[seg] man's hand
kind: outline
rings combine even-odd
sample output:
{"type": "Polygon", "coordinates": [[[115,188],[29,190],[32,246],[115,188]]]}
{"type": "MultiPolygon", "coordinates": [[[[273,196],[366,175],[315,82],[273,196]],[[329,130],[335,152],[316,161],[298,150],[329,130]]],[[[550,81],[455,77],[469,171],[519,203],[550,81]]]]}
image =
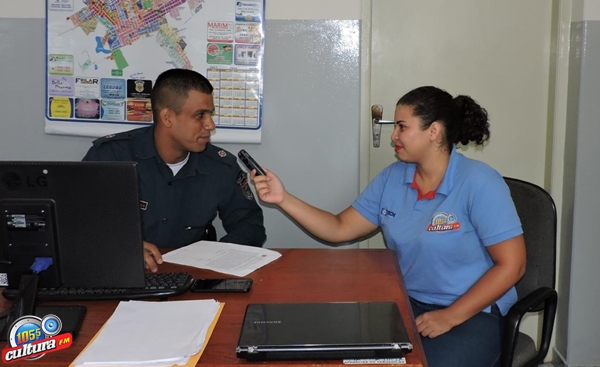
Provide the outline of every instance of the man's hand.
{"type": "Polygon", "coordinates": [[[144,255],[145,267],[152,272],[157,272],[158,268],[158,264],[162,264],[163,260],[162,261],[162,256],[158,249],[154,244],[144,241],[143,243],[144,251],[144,255]]]}
{"type": "Polygon", "coordinates": [[[415,319],[418,331],[424,337],[434,338],[447,332],[457,325],[459,325],[452,320],[451,311],[448,308],[427,312],[420,315],[415,319]]]}

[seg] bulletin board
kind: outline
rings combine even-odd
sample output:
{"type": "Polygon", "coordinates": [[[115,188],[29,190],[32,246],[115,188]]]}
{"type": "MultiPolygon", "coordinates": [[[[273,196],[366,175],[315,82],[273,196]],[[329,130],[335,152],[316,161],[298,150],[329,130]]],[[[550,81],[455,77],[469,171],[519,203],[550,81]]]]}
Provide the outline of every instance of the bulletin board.
{"type": "Polygon", "coordinates": [[[263,89],[264,18],[265,0],[46,0],[46,128],[47,133],[98,137],[153,124],[150,95],[154,81],[161,72],[173,68],[193,69],[207,77],[213,85],[215,109],[214,118],[217,129],[212,141],[261,143],[263,89]]]}

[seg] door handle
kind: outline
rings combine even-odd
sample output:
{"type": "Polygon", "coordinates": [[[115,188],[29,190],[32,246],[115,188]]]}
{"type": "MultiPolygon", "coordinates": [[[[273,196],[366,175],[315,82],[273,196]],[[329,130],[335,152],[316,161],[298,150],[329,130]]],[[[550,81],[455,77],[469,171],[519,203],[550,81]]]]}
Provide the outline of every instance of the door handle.
{"type": "Polygon", "coordinates": [[[394,124],[394,121],[386,120],[382,120],[383,114],[383,109],[382,105],[376,105],[371,106],[372,118],[373,144],[373,147],[376,148],[380,147],[381,126],[384,124],[394,124]]]}

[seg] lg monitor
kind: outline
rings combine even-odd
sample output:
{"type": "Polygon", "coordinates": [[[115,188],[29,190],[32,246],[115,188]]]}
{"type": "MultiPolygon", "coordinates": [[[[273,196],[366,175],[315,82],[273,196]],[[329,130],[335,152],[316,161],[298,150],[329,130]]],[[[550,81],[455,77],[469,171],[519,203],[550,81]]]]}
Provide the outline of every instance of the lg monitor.
{"type": "Polygon", "coordinates": [[[36,258],[50,258],[52,263],[45,271],[40,272],[38,287],[116,287],[131,288],[144,287],[145,283],[142,232],[139,207],[136,162],[14,162],[0,161],[0,272],[7,273],[9,288],[19,288],[20,276],[33,272],[30,268],[36,258]]]}

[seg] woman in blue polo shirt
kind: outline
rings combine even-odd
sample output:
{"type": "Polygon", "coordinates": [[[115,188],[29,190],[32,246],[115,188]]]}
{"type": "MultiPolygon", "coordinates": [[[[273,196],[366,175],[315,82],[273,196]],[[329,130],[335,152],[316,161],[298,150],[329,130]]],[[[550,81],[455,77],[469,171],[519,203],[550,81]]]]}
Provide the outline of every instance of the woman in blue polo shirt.
{"type": "Polygon", "coordinates": [[[484,163],[466,157],[456,150],[456,144],[483,144],[489,137],[488,112],[467,95],[454,97],[435,87],[426,86],[410,91],[399,100],[395,112],[395,129],[391,136],[399,161],[392,164],[379,173],[349,208],[336,215],[311,206],[287,192],[278,177],[266,169],[267,176],[252,176],[260,199],[265,202],[276,204],[312,234],[331,243],[349,242],[364,236],[380,227],[389,248],[396,252],[428,361],[430,367],[474,366],[485,367],[499,364],[504,316],[517,299],[514,286],[525,272],[525,247],[520,222],[507,186],[499,173],[484,163]]]}

